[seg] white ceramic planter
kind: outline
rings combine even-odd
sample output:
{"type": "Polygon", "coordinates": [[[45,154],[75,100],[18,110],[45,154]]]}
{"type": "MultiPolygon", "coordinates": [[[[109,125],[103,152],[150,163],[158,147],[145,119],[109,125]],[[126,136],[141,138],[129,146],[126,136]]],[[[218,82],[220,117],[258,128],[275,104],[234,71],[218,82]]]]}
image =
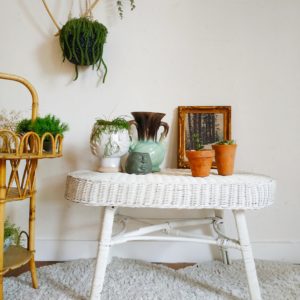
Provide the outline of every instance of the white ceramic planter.
{"type": "Polygon", "coordinates": [[[129,135],[128,130],[124,129],[125,130],[120,130],[113,133],[108,133],[104,132],[100,134],[99,139],[90,142],[91,152],[100,159],[100,165],[97,171],[104,172],[117,172],[121,171],[120,161],[122,156],[128,152],[130,144],[130,139],[129,135]]]}

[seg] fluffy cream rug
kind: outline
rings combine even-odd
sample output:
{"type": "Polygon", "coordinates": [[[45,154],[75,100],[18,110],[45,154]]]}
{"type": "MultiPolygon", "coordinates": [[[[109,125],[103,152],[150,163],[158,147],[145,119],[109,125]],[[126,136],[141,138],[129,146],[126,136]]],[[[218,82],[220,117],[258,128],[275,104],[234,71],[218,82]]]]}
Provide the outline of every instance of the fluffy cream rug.
{"type": "MultiPolygon", "coordinates": [[[[184,299],[188,300],[205,299],[248,299],[247,283],[242,261],[234,261],[232,265],[227,266],[217,261],[199,264],[176,271],[166,267],[133,260],[114,258],[107,270],[104,288],[102,295],[103,300],[178,300],[184,299]]],[[[28,272],[16,278],[4,278],[5,300],[30,300],[34,299],[43,300],[57,300],[74,299],[79,300],[88,299],[96,260],[88,259],[56,264],[38,269],[39,289],[35,290],[31,288],[31,278],[28,272]]],[[[278,300],[300,299],[300,266],[291,264],[257,260],[256,265],[263,299],[278,300]]]]}

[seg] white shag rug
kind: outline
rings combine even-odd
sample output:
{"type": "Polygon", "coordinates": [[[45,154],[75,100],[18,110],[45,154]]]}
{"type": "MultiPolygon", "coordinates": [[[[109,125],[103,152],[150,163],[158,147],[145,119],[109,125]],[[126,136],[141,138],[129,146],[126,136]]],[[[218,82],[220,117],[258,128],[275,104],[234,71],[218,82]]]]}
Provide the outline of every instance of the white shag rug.
{"type": "MultiPolygon", "coordinates": [[[[235,261],[229,266],[217,261],[203,263],[175,271],[167,267],[134,260],[114,258],[108,267],[102,296],[102,300],[164,300],[227,299],[233,300],[242,299],[249,299],[246,277],[242,261],[235,261]]],[[[95,259],[86,259],[57,264],[39,268],[38,271],[39,289],[35,290],[31,287],[31,277],[29,272],[23,274],[18,277],[5,278],[4,282],[5,300],[31,300],[35,299],[42,300],[64,300],[68,299],[81,300],[87,299],[90,291],[95,265],[95,259]]],[[[256,265],[263,299],[278,300],[300,299],[300,266],[291,264],[257,260],[256,265]]]]}

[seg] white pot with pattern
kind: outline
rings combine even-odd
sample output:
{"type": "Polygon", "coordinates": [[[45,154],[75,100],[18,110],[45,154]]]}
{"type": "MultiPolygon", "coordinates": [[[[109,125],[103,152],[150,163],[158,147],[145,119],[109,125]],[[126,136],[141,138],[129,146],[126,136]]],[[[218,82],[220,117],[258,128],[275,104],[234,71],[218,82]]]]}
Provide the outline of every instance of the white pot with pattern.
{"type": "Polygon", "coordinates": [[[91,135],[90,143],[90,147],[92,152],[95,156],[99,158],[100,162],[98,169],[99,172],[117,172],[121,171],[120,160],[121,162],[121,157],[128,153],[129,148],[131,142],[128,130],[127,128],[122,129],[114,128],[112,125],[107,127],[99,132],[99,129],[96,135],[95,133],[97,130],[97,124],[95,124],[91,135]]]}

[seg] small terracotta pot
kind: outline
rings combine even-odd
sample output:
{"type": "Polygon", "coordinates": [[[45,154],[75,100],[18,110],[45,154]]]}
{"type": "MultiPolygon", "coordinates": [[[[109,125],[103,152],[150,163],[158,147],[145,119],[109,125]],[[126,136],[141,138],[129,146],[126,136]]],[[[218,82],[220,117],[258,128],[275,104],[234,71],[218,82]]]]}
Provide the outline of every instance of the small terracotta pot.
{"type": "Polygon", "coordinates": [[[234,165],[235,155],[237,146],[238,145],[235,144],[231,145],[212,145],[212,147],[215,151],[215,155],[216,163],[219,175],[227,176],[228,175],[232,175],[234,170],[234,165]]]}
{"type": "Polygon", "coordinates": [[[192,151],[186,151],[186,154],[189,161],[191,170],[192,172],[192,176],[197,177],[205,177],[209,176],[211,168],[214,155],[214,150],[208,150],[204,149],[206,150],[192,151]]]}

